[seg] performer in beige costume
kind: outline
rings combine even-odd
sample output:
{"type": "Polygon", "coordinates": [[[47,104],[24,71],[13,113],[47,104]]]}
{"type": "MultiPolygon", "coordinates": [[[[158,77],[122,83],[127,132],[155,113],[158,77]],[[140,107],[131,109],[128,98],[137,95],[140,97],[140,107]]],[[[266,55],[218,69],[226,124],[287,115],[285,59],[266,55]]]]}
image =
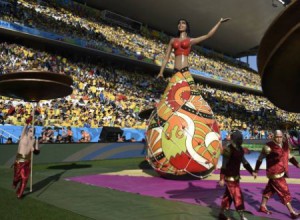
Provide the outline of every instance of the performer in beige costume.
{"type": "Polygon", "coordinates": [[[31,170],[31,156],[32,152],[35,154],[39,154],[38,141],[35,139],[34,134],[34,128],[26,124],[23,129],[19,143],[18,149],[15,162],[14,165],[14,171],[13,188],[17,188],[18,184],[20,183],[16,193],[17,193],[17,198],[21,198],[25,189],[31,170]]]}

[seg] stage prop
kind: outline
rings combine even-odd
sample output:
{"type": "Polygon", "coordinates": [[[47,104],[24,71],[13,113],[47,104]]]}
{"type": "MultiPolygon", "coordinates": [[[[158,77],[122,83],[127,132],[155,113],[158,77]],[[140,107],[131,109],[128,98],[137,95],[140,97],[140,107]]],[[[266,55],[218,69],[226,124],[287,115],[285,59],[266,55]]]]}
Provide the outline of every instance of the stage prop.
{"type": "Polygon", "coordinates": [[[146,109],[142,111],[139,113],[139,117],[142,119],[149,119],[150,118],[152,111],[153,113],[154,108],[149,108],[151,109],[146,109]]]}
{"type": "Polygon", "coordinates": [[[299,90],[300,86],[300,64],[299,60],[300,46],[300,1],[294,1],[278,16],[275,19],[267,30],[261,41],[257,57],[258,69],[262,79],[262,89],[267,98],[278,107],[289,112],[300,112],[299,96],[300,96],[299,90]]]}
{"type": "Polygon", "coordinates": [[[151,114],[148,123],[148,127],[146,132],[147,146],[147,159],[150,165],[163,177],[175,179],[200,178],[206,178],[216,167],[222,150],[222,146],[219,127],[211,109],[207,103],[202,97],[199,90],[193,86],[194,81],[187,69],[174,74],[170,80],[169,83],[156,108],[147,110],[140,113],[140,117],[146,117],[151,114]]]}
{"type": "Polygon", "coordinates": [[[64,97],[72,93],[72,89],[71,86],[73,82],[72,78],[64,74],[60,74],[51,72],[33,71],[23,71],[21,72],[13,72],[8,74],[4,74],[0,76],[0,95],[12,98],[19,99],[30,102],[37,102],[41,100],[56,99],[54,98],[64,97]]]}
{"type": "Polygon", "coordinates": [[[117,142],[118,138],[122,136],[123,134],[123,130],[122,130],[118,127],[110,127],[104,126],[102,129],[100,136],[101,142],[117,142]]]}
{"type": "Polygon", "coordinates": [[[286,131],[286,132],[290,130],[296,129],[297,131],[297,123],[290,121],[284,121],[286,122],[282,122],[279,126],[280,129],[286,131]]]}
{"type": "MultiPolygon", "coordinates": [[[[34,128],[34,123],[35,103],[37,103],[41,100],[55,99],[56,98],[64,97],[71,94],[73,90],[71,86],[74,83],[71,77],[64,74],[60,74],[51,72],[47,72],[35,70],[31,70],[27,71],[14,72],[6,74],[0,75],[0,95],[8,97],[17,99],[21,99],[27,102],[32,102],[32,125],[34,128]]],[[[32,172],[33,154],[31,151],[31,163],[30,186],[30,192],[32,192],[32,172]]]]}

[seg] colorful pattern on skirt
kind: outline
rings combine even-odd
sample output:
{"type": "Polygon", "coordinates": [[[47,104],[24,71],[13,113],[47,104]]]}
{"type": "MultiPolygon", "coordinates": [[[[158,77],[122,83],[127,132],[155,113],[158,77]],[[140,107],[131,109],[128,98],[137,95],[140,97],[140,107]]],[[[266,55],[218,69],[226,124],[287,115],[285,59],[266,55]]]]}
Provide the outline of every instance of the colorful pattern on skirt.
{"type": "Polygon", "coordinates": [[[149,125],[147,129],[146,136],[148,144],[148,150],[147,159],[154,169],[161,174],[170,174],[179,175],[190,174],[201,178],[206,176],[216,168],[222,148],[220,137],[220,132],[218,124],[214,117],[213,113],[210,107],[202,97],[199,90],[196,90],[195,82],[187,67],[175,73],[170,80],[165,90],[157,107],[152,113],[149,120],[149,125]]]}

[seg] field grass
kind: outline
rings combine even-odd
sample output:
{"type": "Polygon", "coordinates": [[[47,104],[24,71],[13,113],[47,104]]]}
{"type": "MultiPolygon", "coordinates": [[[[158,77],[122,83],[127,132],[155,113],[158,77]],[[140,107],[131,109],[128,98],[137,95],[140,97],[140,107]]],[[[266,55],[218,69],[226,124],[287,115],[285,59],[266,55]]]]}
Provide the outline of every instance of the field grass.
{"type": "MultiPolygon", "coordinates": [[[[0,167],[0,213],[1,219],[9,220],[20,219],[36,220],[73,219],[77,220],[86,219],[99,219],[103,220],[110,219],[122,220],[133,219],[155,219],[162,220],[185,219],[189,220],[198,219],[205,220],[216,219],[218,214],[219,210],[214,208],[205,207],[179,202],[145,196],[92,186],[80,184],[75,182],[63,180],[67,177],[110,172],[132,169],[146,168],[143,158],[133,158],[131,159],[125,159],[94,161],[90,161],[74,163],[44,164],[34,165],[33,193],[25,194],[24,199],[18,200],[11,186],[13,173],[13,169],[5,167],[0,167]]],[[[267,219],[257,217],[247,213],[248,219],[267,219]]]]}
{"type": "MultiPolygon", "coordinates": [[[[249,150],[256,151],[261,151],[261,149],[265,146],[262,144],[243,144],[244,149],[245,148],[248,148],[249,150]]],[[[292,152],[297,155],[299,151],[298,149],[292,149],[292,152]]]]}
{"type": "Polygon", "coordinates": [[[15,193],[10,190],[0,188],[0,205],[1,203],[0,215],[2,220],[26,219],[44,219],[55,220],[59,219],[70,220],[86,220],[92,218],[85,217],[80,215],[61,208],[56,207],[52,205],[42,202],[30,197],[29,196],[22,200],[16,200],[15,193]]]}
{"type": "Polygon", "coordinates": [[[262,149],[264,145],[258,144],[243,144],[244,149],[245,148],[248,148],[249,150],[256,151],[261,151],[261,149],[262,149]]]}

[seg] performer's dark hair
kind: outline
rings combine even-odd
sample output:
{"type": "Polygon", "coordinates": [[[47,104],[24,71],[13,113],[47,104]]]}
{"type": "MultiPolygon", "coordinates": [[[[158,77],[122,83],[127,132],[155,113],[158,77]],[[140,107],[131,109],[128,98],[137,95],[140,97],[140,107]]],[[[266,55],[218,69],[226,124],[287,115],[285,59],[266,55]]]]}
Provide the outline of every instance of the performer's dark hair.
{"type": "Polygon", "coordinates": [[[243,141],[243,136],[241,132],[239,131],[234,131],[230,136],[232,141],[238,145],[241,145],[243,141]]]}
{"type": "MultiPolygon", "coordinates": [[[[186,32],[189,37],[190,31],[190,27],[189,22],[185,19],[182,18],[178,20],[177,25],[178,25],[180,21],[185,21],[186,23],[186,32]]],[[[180,35],[180,31],[177,31],[177,37],[181,36],[180,35]]]]}

